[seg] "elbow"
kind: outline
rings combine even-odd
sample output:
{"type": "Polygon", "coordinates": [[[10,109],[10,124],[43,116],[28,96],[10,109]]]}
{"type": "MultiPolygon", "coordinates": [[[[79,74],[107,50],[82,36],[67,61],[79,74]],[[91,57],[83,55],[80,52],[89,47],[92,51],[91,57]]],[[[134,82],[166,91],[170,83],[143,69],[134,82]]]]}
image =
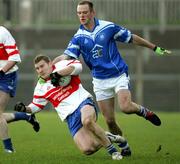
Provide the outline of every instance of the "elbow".
{"type": "Polygon", "coordinates": [[[81,73],[82,71],[82,64],[78,63],[79,64],[73,65],[74,68],[70,75],[77,75],[81,73]]]}

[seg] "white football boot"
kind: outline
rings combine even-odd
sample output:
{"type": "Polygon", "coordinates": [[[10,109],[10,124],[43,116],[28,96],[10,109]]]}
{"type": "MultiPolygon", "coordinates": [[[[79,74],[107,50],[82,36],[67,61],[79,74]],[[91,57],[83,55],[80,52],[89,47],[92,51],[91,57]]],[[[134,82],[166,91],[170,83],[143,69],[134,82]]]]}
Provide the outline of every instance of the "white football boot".
{"type": "Polygon", "coordinates": [[[115,135],[107,131],[106,130],[105,134],[112,143],[122,143],[126,142],[125,138],[119,135],[115,135]]]}

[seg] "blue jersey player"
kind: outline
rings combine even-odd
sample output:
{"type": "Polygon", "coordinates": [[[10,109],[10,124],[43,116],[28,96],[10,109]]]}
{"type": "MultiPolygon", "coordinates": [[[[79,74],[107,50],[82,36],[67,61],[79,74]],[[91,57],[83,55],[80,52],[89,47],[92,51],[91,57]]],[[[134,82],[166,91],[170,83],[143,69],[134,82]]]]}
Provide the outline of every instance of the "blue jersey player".
{"type": "MultiPolygon", "coordinates": [[[[78,30],[72,38],[68,46],[64,52],[64,54],[56,58],[54,61],[55,62],[62,59],[74,58],[78,59],[81,54],[85,62],[90,69],[93,77],[93,88],[96,98],[98,105],[104,117],[109,129],[113,133],[122,135],[122,132],[115,120],[114,98],[116,94],[117,95],[119,106],[122,112],[129,114],[135,113],[138,115],[143,117],[148,120],[155,125],[158,126],[161,124],[159,117],[153,112],[142,106],[137,104],[131,100],[131,93],[129,89],[129,83],[128,66],[122,58],[116,44],[118,42],[126,43],[130,43],[149,48],[155,51],[159,55],[163,55],[170,52],[132,33],[127,29],[108,21],[100,20],[95,17],[95,11],[93,7],[93,3],[85,0],[78,3],[77,10],[77,15],[81,24],[78,30]]],[[[128,144],[124,145],[118,144],[122,149],[122,155],[126,156],[131,155],[131,151],[128,144]]]]}

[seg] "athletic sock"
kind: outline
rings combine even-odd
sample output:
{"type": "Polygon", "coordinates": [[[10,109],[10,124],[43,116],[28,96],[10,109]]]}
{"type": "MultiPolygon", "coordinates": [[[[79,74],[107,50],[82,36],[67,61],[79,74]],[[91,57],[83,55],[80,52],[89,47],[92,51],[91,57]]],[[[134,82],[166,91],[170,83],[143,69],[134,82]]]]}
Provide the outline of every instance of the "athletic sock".
{"type": "Polygon", "coordinates": [[[121,143],[118,144],[118,145],[122,150],[125,149],[129,148],[129,144],[126,142],[128,141],[121,143]]]}
{"type": "Polygon", "coordinates": [[[144,107],[142,106],[140,106],[139,114],[138,112],[137,115],[144,117],[146,117],[147,113],[148,110],[144,107]]]}
{"type": "Polygon", "coordinates": [[[13,114],[15,115],[14,121],[23,120],[29,121],[31,116],[29,116],[31,115],[23,112],[17,112],[13,114]]]}
{"type": "Polygon", "coordinates": [[[107,150],[110,155],[111,155],[115,152],[118,152],[116,148],[115,148],[113,144],[111,144],[105,148],[107,149],[107,150]]]}
{"type": "Polygon", "coordinates": [[[11,140],[11,138],[9,138],[4,140],[3,141],[4,149],[14,151],[13,148],[11,140]]]}

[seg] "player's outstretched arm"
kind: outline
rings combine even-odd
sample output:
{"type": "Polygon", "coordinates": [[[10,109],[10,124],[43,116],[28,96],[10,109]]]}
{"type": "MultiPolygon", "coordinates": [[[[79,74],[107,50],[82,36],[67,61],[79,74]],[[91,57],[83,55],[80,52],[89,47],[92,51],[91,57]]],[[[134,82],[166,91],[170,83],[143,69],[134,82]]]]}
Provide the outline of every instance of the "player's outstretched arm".
{"type": "Polygon", "coordinates": [[[161,47],[157,46],[154,44],[146,40],[135,34],[132,34],[132,43],[140,46],[146,47],[153,50],[158,56],[167,55],[167,54],[171,54],[171,51],[165,49],[161,47]]]}

